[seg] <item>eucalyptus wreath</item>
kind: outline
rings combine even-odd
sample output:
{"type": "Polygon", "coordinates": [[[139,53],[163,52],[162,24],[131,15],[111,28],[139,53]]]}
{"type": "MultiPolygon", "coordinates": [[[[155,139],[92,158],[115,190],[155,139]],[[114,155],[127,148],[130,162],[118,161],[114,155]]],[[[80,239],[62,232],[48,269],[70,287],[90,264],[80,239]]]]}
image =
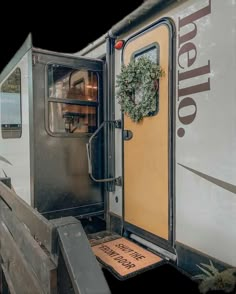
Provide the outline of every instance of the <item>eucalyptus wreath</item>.
{"type": "Polygon", "coordinates": [[[137,59],[132,59],[128,65],[123,65],[121,69],[121,73],[117,77],[116,87],[118,88],[116,95],[118,102],[121,106],[121,110],[125,113],[135,122],[142,121],[143,117],[148,116],[156,112],[158,105],[158,82],[159,78],[163,76],[164,72],[159,65],[155,63],[146,57],[141,57],[137,59]]]}

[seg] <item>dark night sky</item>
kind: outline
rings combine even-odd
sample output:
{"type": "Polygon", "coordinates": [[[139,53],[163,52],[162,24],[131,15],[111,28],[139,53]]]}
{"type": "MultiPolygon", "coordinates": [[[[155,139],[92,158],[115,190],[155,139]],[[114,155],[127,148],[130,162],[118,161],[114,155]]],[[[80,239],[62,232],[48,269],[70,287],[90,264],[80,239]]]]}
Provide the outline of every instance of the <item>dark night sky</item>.
{"type": "Polygon", "coordinates": [[[143,3],[143,0],[121,0],[117,2],[104,0],[96,1],[83,1],[79,0],[72,3],[68,1],[61,2],[63,5],[57,0],[57,4],[45,7],[43,2],[31,2],[31,5],[23,8],[21,0],[19,8],[14,5],[16,16],[10,13],[13,2],[9,1],[9,7],[6,7],[6,12],[5,19],[0,19],[1,32],[0,39],[0,72],[19,48],[26,38],[30,31],[33,35],[33,43],[35,47],[61,52],[73,53],[81,49],[91,42],[95,40],[108,31],[111,26],[115,24],[143,3]]]}

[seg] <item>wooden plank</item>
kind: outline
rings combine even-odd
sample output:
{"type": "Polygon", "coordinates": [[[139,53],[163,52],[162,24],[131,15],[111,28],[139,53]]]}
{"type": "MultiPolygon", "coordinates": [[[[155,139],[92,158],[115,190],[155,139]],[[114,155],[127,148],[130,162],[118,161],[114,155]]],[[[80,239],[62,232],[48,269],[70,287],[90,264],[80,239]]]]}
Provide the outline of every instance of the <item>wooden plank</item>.
{"type": "Polygon", "coordinates": [[[74,293],[79,294],[91,294],[98,293],[109,294],[111,293],[107,283],[100,267],[93,253],[87,237],[81,224],[78,220],[74,218],[69,217],[62,220],[66,224],[60,226],[59,222],[58,230],[60,249],[68,272],[74,289],[74,293]]]}
{"type": "Polygon", "coordinates": [[[8,273],[4,265],[2,263],[1,267],[5,277],[5,281],[6,280],[9,291],[8,294],[10,291],[10,294],[17,294],[17,292],[15,290],[9,275],[8,274],[8,273]]]}
{"type": "Polygon", "coordinates": [[[0,229],[1,251],[1,255],[8,275],[11,281],[13,286],[17,291],[18,294],[41,294],[45,293],[41,288],[39,282],[36,277],[34,273],[30,268],[25,260],[24,256],[23,256],[11,235],[4,223],[0,220],[0,229]]]}
{"type": "Polygon", "coordinates": [[[2,262],[1,257],[1,252],[0,255],[0,293],[2,293],[3,283],[3,271],[1,266],[2,262]]]}
{"type": "Polygon", "coordinates": [[[0,219],[3,221],[10,232],[17,246],[20,250],[28,264],[31,266],[36,275],[39,280],[41,286],[45,291],[47,293],[57,293],[57,280],[56,265],[52,262],[50,258],[31,235],[28,229],[21,223],[19,221],[14,214],[4,202],[0,199],[0,219]]]}
{"type": "Polygon", "coordinates": [[[41,242],[47,249],[50,253],[54,253],[54,250],[56,250],[56,247],[54,243],[55,239],[56,233],[55,227],[45,218],[42,215],[29,205],[14,192],[1,182],[0,183],[0,196],[7,204],[15,214],[17,218],[27,226],[31,232],[31,234],[41,242]]]}

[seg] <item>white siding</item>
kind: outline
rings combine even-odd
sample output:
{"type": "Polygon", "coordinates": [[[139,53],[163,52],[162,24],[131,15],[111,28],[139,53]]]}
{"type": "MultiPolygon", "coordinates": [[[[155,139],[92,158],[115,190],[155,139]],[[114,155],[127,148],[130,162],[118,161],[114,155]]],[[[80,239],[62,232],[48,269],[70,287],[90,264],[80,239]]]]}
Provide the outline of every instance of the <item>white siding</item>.
{"type": "MultiPolygon", "coordinates": [[[[28,85],[29,81],[28,66],[28,59],[32,57],[30,52],[23,57],[16,67],[19,67],[21,71],[21,90],[22,112],[22,134],[21,138],[17,139],[2,139],[2,135],[0,133],[0,155],[7,159],[12,165],[10,165],[0,160],[0,175],[4,177],[3,170],[11,179],[13,187],[17,194],[23,198],[28,204],[31,204],[30,189],[30,159],[29,136],[29,90],[28,85]]],[[[0,119],[1,122],[1,116],[0,119]]]]}

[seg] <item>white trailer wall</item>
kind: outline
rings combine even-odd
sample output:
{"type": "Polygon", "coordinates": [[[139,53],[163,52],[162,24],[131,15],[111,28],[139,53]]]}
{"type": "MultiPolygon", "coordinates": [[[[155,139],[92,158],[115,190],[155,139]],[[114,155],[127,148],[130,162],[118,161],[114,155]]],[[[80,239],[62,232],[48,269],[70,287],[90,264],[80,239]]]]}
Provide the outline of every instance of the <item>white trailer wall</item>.
{"type": "MultiPolygon", "coordinates": [[[[22,124],[22,134],[21,138],[2,139],[2,132],[0,135],[0,155],[6,159],[10,162],[10,164],[0,160],[0,174],[2,178],[6,175],[11,178],[12,185],[17,194],[21,196],[28,204],[31,204],[30,177],[30,154],[29,131],[29,79],[31,78],[29,75],[29,63],[31,63],[32,57],[31,51],[28,51],[13,70],[12,69],[11,74],[16,68],[20,68],[21,74],[21,90],[22,124]]],[[[1,110],[0,112],[0,122],[1,120],[1,110]]]]}

